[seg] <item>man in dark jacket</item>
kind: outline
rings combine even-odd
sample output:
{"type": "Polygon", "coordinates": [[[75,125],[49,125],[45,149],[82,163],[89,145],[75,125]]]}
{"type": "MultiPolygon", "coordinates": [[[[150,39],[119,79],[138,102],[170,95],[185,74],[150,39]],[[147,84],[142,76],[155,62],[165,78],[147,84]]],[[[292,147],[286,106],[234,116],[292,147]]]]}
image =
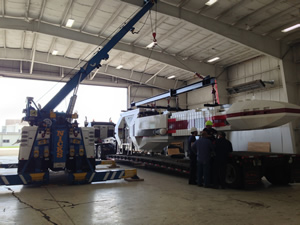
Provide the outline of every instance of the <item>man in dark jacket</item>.
{"type": "Polygon", "coordinates": [[[223,188],[225,188],[226,182],[225,183],[226,173],[226,166],[227,162],[230,152],[232,152],[233,151],[231,142],[230,141],[226,139],[226,134],[223,132],[218,132],[218,139],[216,140],[215,149],[215,156],[213,166],[213,175],[214,187],[218,189],[220,185],[223,188]]]}
{"type": "Polygon", "coordinates": [[[202,131],[202,137],[197,140],[192,146],[192,150],[197,153],[197,182],[199,186],[209,187],[210,185],[210,171],[211,151],[212,153],[214,147],[212,143],[207,137],[207,133],[206,131],[202,131]]]}
{"type": "Polygon", "coordinates": [[[197,175],[196,177],[197,171],[197,156],[195,152],[193,152],[191,147],[196,141],[196,137],[198,133],[197,129],[194,127],[192,127],[191,130],[191,135],[188,140],[188,152],[190,160],[190,169],[189,180],[189,184],[193,185],[196,184],[197,184],[197,175]]]}

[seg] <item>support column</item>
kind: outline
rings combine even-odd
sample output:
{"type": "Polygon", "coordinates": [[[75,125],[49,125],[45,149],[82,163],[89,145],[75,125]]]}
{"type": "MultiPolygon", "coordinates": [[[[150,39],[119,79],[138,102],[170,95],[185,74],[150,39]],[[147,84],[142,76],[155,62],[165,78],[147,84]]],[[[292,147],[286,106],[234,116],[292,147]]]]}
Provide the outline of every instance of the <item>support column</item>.
{"type": "MultiPolygon", "coordinates": [[[[295,104],[300,105],[300,101],[299,99],[300,93],[299,88],[300,64],[298,63],[297,56],[294,49],[299,49],[300,45],[298,43],[298,46],[295,46],[291,48],[285,56],[280,62],[281,73],[283,85],[284,92],[286,95],[286,99],[285,99],[287,102],[295,104]]],[[[293,153],[295,153],[300,154],[300,120],[297,120],[288,124],[288,132],[289,130],[291,136],[293,148],[293,153]]]]}

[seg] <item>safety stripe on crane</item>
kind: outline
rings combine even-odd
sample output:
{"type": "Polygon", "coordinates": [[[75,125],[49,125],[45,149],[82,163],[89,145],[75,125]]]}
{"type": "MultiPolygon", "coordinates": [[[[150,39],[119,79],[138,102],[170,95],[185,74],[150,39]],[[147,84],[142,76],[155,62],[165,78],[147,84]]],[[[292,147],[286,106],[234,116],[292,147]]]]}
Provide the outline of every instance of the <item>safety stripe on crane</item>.
{"type": "Polygon", "coordinates": [[[12,185],[27,184],[27,182],[23,175],[21,174],[17,175],[9,175],[5,176],[1,175],[0,185],[1,184],[8,185],[12,185]]]}
{"type": "Polygon", "coordinates": [[[93,172],[89,180],[89,183],[91,183],[95,175],[95,172],[93,172]]]}
{"type": "Polygon", "coordinates": [[[122,171],[119,176],[119,178],[120,180],[123,176],[125,172],[126,171],[122,171]]]}
{"type": "Polygon", "coordinates": [[[110,171],[97,171],[94,173],[92,173],[90,179],[89,177],[89,182],[97,182],[111,180],[120,179],[124,177],[125,171],[126,170],[112,170],[110,171]]]}
{"type": "Polygon", "coordinates": [[[6,177],[5,176],[1,176],[1,178],[4,184],[6,185],[10,184],[9,183],[6,177]]]}
{"type": "Polygon", "coordinates": [[[108,176],[109,176],[110,172],[107,172],[103,180],[105,180],[103,181],[107,180],[108,176]]]}
{"type": "Polygon", "coordinates": [[[115,170],[110,178],[111,180],[115,178],[117,172],[115,170]]]}
{"type": "Polygon", "coordinates": [[[24,184],[28,184],[27,183],[23,175],[19,175],[19,176],[24,184]]]}

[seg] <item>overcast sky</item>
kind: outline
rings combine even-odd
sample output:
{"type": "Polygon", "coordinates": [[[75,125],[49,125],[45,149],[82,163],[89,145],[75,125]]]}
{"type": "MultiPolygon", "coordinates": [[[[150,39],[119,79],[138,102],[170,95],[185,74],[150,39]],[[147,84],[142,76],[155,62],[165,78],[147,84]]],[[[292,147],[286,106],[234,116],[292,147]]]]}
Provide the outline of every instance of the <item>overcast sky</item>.
{"type": "MultiPolygon", "coordinates": [[[[62,83],[21,79],[0,77],[0,94],[1,98],[0,107],[0,126],[5,125],[5,119],[20,119],[25,116],[22,112],[26,105],[26,97],[34,97],[34,101],[43,107],[60,89],[65,84],[62,83]]],[[[86,85],[80,85],[74,111],[78,113],[80,126],[84,126],[85,115],[90,123],[93,120],[97,121],[108,122],[110,117],[115,124],[118,120],[121,112],[121,110],[126,110],[127,95],[127,89],[123,88],[115,88],[86,85]]],[[[66,111],[68,106],[70,97],[68,95],[54,111],[66,111]]]]}

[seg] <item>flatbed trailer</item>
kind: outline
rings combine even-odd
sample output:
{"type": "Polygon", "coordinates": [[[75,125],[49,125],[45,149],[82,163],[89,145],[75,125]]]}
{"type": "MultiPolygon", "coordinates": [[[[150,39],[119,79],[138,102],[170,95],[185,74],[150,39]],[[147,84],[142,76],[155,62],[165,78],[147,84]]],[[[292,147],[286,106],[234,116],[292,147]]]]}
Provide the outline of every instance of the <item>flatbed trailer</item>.
{"type": "MultiPolygon", "coordinates": [[[[226,182],[229,187],[234,188],[252,188],[260,185],[262,177],[264,177],[271,183],[275,185],[286,185],[290,183],[295,183],[300,182],[300,155],[294,154],[270,153],[254,152],[238,151],[230,154],[228,161],[226,175],[226,182]]],[[[173,158],[169,156],[159,155],[126,155],[116,154],[114,155],[109,155],[108,158],[120,162],[129,162],[135,164],[141,164],[148,167],[158,168],[176,172],[180,174],[184,174],[188,175],[190,173],[189,168],[189,159],[183,158],[173,158]]]]}
{"type": "Polygon", "coordinates": [[[271,183],[275,185],[286,185],[290,183],[295,183],[300,182],[300,155],[294,154],[272,153],[254,152],[250,152],[242,151],[240,152],[234,152],[230,154],[227,166],[227,170],[226,181],[229,186],[236,188],[257,186],[260,182],[262,177],[264,177],[271,183]]]}
{"type": "Polygon", "coordinates": [[[163,169],[169,171],[173,171],[182,174],[189,174],[189,159],[177,158],[173,158],[169,156],[159,155],[126,155],[117,154],[113,155],[108,155],[107,158],[121,163],[124,162],[129,162],[133,164],[146,166],[149,167],[163,169]]]}

